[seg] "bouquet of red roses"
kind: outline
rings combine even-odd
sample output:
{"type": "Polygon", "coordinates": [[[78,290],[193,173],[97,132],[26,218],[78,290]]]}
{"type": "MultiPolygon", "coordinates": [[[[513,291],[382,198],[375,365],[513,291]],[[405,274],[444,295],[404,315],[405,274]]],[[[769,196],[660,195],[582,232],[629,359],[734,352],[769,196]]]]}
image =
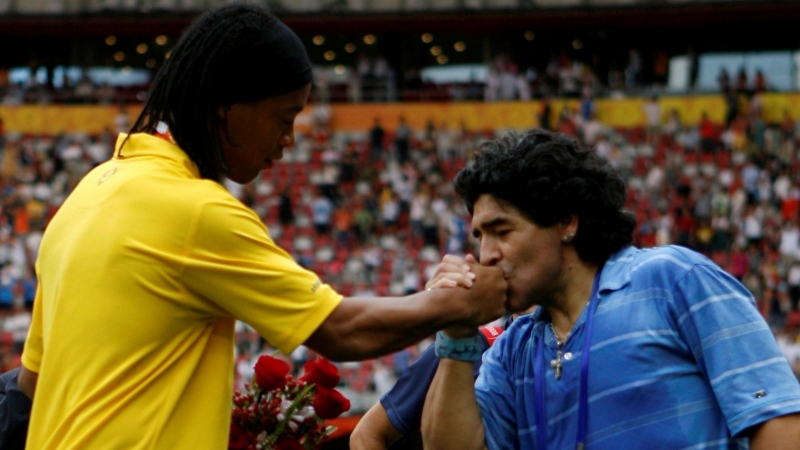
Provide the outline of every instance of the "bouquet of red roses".
{"type": "Polygon", "coordinates": [[[296,380],[289,375],[290,366],[282,360],[263,354],[257,361],[253,378],[243,394],[236,390],[233,399],[232,418],[229,441],[229,450],[311,450],[316,448],[328,434],[334,431],[336,427],[326,427],[323,420],[337,417],[350,408],[350,401],[334,388],[340,382],[337,368],[327,360],[319,359],[308,361],[304,367],[304,374],[296,380]]]}

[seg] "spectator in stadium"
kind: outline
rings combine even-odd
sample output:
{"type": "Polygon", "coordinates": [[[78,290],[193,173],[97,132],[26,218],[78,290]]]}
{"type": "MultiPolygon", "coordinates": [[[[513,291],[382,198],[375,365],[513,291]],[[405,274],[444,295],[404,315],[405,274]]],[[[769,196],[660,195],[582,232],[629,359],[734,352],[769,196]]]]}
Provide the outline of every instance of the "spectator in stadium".
{"type": "Polygon", "coordinates": [[[800,387],[748,291],[709,260],[687,249],[673,246],[642,250],[629,246],[636,221],[623,209],[626,193],[624,182],[605,162],[581,148],[570,138],[535,129],[521,138],[510,134],[487,144],[457,176],[455,185],[472,215],[473,234],[480,239],[480,263],[503,268],[509,283],[507,306],[513,313],[537,304],[543,306],[535,314],[518,319],[486,353],[479,377],[473,388],[473,361],[479,357],[482,345],[474,329],[450,328],[436,334],[436,350],[441,362],[427,395],[422,421],[425,449],[640,448],[647,442],[666,448],[748,444],[737,440],[749,438],[750,449],[799,449],[800,441],[800,387]]]}
{"type": "Polygon", "coordinates": [[[739,71],[737,75],[736,84],[736,89],[738,93],[749,93],[749,89],[747,73],[745,67],[740,67],[739,71]]]}
{"type": "Polygon", "coordinates": [[[129,136],[121,135],[112,160],[97,167],[81,181],[49,224],[42,241],[38,264],[39,286],[18,380],[21,389],[33,402],[27,449],[90,448],[173,448],[218,449],[226,445],[230,415],[235,317],[246,322],[287,355],[301,343],[326,357],[339,360],[362,359],[401,349],[451,324],[476,325],[495,319],[503,313],[506,285],[499,268],[471,267],[476,276],[472,287],[423,292],[402,298],[344,298],[296,263],[271,240],[260,218],[222,187],[223,176],[242,185],[251,181],[294,143],[293,124],[310,91],[311,66],[301,40],[263,7],[231,3],[203,14],[181,37],[157,76],[144,107],[129,136]]]}
{"type": "Polygon", "coordinates": [[[757,69],[755,74],[754,85],[753,90],[755,94],[759,94],[767,91],[768,87],[765,75],[761,69],[757,69]]]}
{"type": "Polygon", "coordinates": [[[646,120],[647,129],[650,134],[656,134],[660,131],[661,121],[661,107],[658,101],[658,96],[654,94],[646,100],[642,107],[646,120]]]}
{"type": "Polygon", "coordinates": [[[727,70],[723,67],[720,71],[720,73],[717,78],[718,85],[719,87],[719,91],[725,93],[730,89],[730,76],[727,70]]]}
{"type": "Polygon", "coordinates": [[[292,202],[290,195],[290,187],[285,187],[281,192],[279,199],[279,223],[284,226],[294,223],[295,217],[292,202]]]}
{"type": "Polygon", "coordinates": [[[408,160],[410,156],[410,147],[411,131],[407,124],[404,116],[399,117],[399,124],[396,129],[394,134],[395,138],[395,148],[398,162],[402,167],[408,160]]]}
{"type": "Polygon", "coordinates": [[[317,188],[311,205],[312,213],[312,218],[317,234],[322,235],[328,234],[330,230],[332,218],[334,211],[334,205],[331,199],[325,196],[322,192],[320,188],[317,188]]]}
{"type": "Polygon", "coordinates": [[[549,99],[546,97],[541,100],[540,110],[538,114],[539,125],[542,129],[550,131],[551,127],[551,122],[552,108],[549,99]]]}
{"type": "Polygon", "coordinates": [[[376,117],[374,121],[374,125],[370,132],[370,160],[373,164],[378,161],[382,161],[383,157],[385,132],[381,124],[380,118],[376,117]]]}

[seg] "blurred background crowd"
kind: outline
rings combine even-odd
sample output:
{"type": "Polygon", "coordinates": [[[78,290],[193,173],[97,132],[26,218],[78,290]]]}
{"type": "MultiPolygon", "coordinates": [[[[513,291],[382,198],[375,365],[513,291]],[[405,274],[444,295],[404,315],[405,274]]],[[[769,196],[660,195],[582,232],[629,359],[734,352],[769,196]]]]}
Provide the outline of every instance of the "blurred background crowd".
{"type": "MultiPolygon", "coordinates": [[[[497,137],[503,130],[472,130],[431,123],[423,130],[400,125],[393,132],[384,130],[378,118],[371,129],[360,132],[333,132],[320,120],[308,132],[298,134],[297,142],[280,163],[249,185],[226,184],[229,190],[262,217],[273,239],[304,266],[322,275],[323,279],[344,295],[402,295],[420,291],[445,253],[463,254],[477,251],[476,242],[470,235],[470,217],[453,191],[451,180],[482,141],[497,137]]],[[[624,175],[629,187],[629,207],[639,219],[634,244],[641,247],[670,244],[684,245],[705,254],[748,286],[792,363],[800,375],[800,343],[796,342],[800,325],[800,158],[800,124],[788,116],[781,123],[767,123],[761,118],[757,95],[726,125],[704,122],[697,126],[682,126],[669,111],[658,111],[649,126],[619,129],[606,126],[593,115],[567,109],[552,121],[552,129],[572,135],[606,158],[624,175]]],[[[36,285],[33,267],[44,227],[75,184],[92,167],[110,156],[116,133],[38,136],[7,132],[1,137],[0,186],[3,190],[0,226],[0,299],[4,370],[16,366],[27,329],[36,285]]],[[[373,396],[387,390],[427,344],[423,343],[395,355],[372,361],[342,365],[345,382],[367,408],[373,396]]],[[[237,372],[241,383],[249,377],[254,357],[274,350],[245,325],[240,323],[237,372]]],[[[298,370],[309,356],[303,347],[289,356],[298,370]]]]}
{"type": "MultiPolygon", "coordinates": [[[[634,244],[640,247],[675,244],[701,251],[747,286],[794,370],[800,376],[800,105],[797,64],[800,42],[780,27],[800,15],[800,7],[751,0],[732,7],[710,2],[626,2],[618,14],[591,1],[576,1],[565,7],[542,2],[539,9],[524,10],[521,2],[455,2],[452,10],[440,6],[449,2],[396,2],[401,11],[369,9],[395,2],[308,2],[300,12],[269,1],[303,37],[316,66],[311,100],[295,145],[277,165],[246,186],[226,182],[227,189],[261,216],[274,240],[343,295],[402,295],[420,291],[445,253],[476,253],[468,215],[450,182],[480,144],[518,126],[484,120],[480,108],[494,102],[525,116],[523,122],[572,135],[615,165],[628,183],[628,206],[639,219],[634,244]],[[360,104],[424,104],[444,107],[460,100],[477,111],[471,119],[413,110],[415,115],[359,113],[357,126],[342,126],[355,110],[360,104]],[[684,27],[679,35],[663,36],[679,17],[684,27]],[[635,112],[622,106],[621,99],[637,99],[635,112]],[[717,109],[697,111],[692,104],[717,105],[717,109]],[[710,32],[720,34],[710,42],[699,39],[710,32]]],[[[150,2],[105,2],[86,32],[65,38],[82,19],[70,9],[99,3],[35,0],[24,6],[0,1],[0,34],[7,43],[0,51],[0,373],[19,365],[36,289],[34,266],[43,229],[87,170],[110,157],[118,132],[126,132],[152,78],[190,15],[167,0],[147,9],[150,2]],[[74,106],[101,107],[112,116],[101,128],[76,117],[74,127],[62,130],[18,119],[23,108],[53,108],[71,115],[74,106]],[[24,10],[35,3],[45,8],[37,15],[24,10]],[[145,44],[143,33],[158,34],[145,44]]],[[[357,414],[369,408],[431,342],[425,341],[388,357],[341,365],[342,387],[357,414]]],[[[275,351],[244,323],[237,323],[236,386],[249,380],[256,357],[275,351]]],[[[298,372],[312,355],[303,346],[285,357],[298,372]]]]}

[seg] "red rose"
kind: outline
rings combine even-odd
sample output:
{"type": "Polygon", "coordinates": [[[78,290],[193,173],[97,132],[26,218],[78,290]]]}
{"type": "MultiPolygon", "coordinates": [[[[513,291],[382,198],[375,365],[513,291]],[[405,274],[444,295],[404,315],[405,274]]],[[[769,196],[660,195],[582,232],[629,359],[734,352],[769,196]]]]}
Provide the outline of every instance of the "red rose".
{"type": "Polygon", "coordinates": [[[249,444],[247,435],[238,425],[236,422],[231,422],[229,440],[229,450],[243,450],[247,448],[249,444]]]}
{"type": "Polygon", "coordinates": [[[323,386],[315,386],[315,394],[312,405],[317,415],[323,419],[331,419],[337,417],[346,411],[350,409],[350,401],[339,392],[334,389],[327,388],[323,386]]]}
{"type": "Polygon", "coordinates": [[[277,450],[306,450],[297,440],[289,438],[290,439],[285,439],[280,441],[276,443],[274,449],[277,450]]]}
{"type": "Polygon", "coordinates": [[[256,383],[260,389],[267,391],[283,388],[286,383],[286,376],[290,370],[290,366],[282,360],[262,354],[259,358],[254,368],[256,383]]]}
{"type": "Polygon", "coordinates": [[[335,365],[325,359],[319,358],[319,359],[308,361],[304,367],[304,375],[298,380],[331,389],[335,388],[338,384],[340,378],[338,370],[335,365]]]}

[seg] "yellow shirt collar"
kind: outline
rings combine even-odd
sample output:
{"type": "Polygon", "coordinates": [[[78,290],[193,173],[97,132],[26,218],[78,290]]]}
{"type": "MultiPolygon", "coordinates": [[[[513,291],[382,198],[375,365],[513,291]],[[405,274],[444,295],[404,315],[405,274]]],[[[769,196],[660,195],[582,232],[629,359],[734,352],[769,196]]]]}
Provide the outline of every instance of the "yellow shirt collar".
{"type": "Polygon", "coordinates": [[[162,138],[145,133],[136,133],[132,134],[120,133],[117,140],[113,157],[116,160],[126,160],[137,157],[146,156],[154,156],[169,159],[188,169],[191,174],[196,178],[200,178],[200,172],[197,166],[179,146],[162,138]]]}

